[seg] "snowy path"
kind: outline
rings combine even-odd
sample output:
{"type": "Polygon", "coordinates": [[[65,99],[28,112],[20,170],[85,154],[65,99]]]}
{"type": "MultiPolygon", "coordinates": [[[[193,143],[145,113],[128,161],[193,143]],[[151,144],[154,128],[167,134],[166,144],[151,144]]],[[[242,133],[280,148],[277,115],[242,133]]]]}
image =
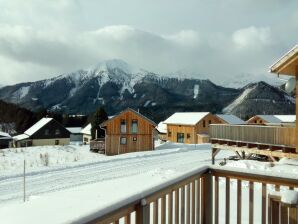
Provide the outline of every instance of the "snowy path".
{"type": "MultiPolygon", "coordinates": [[[[210,158],[210,149],[199,149],[201,150],[173,151],[172,153],[158,154],[154,155],[155,151],[149,156],[141,156],[123,159],[114,159],[107,161],[94,162],[66,168],[57,169],[47,172],[34,172],[27,176],[26,183],[27,195],[38,195],[49,192],[72,188],[82,185],[131,176],[151,172],[158,172],[158,170],[168,170],[169,172],[186,171],[204,164],[210,164],[211,160],[205,158],[210,158]]],[[[16,176],[0,177],[0,203],[6,202],[12,200],[23,198],[22,185],[23,178],[17,175],[16,176]]]]}

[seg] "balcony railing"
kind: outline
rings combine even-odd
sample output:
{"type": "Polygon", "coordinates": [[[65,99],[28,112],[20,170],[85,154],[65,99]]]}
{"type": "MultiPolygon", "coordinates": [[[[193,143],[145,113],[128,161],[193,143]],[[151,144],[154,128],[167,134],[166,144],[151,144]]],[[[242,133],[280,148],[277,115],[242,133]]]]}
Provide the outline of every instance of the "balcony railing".
{"type": "Polygon", "coordinates": [[[253,143],[259,143],[267,145],[276,145],[290,147],[295,148],[296,143],[295,142],[295,127],[268,126],[254,125],[210,125],[210,139],[224,139],[234,141],[253,143]]]}
{"type": "Polygon", "coordinates": [[[273,186],[277,192],[286,189],[298,189],[298,180],[290,178],[267,175],[255,173],[241,172],[226,168],[222,168],[214,166],[205,166],[175,179],[121,201],[117,202],[111,206],[92,214],[77,221],[77,223],[86,223],[115,224],[122,223],[129,224],[133,223],[140,224],[147,224],[151,223],[156,224],[209,224],[222,222],[229,223],[232,221],[232,215],[236,214],[237,223],[255,223],[255,220],[261,220],[261,223],[268,224],[278,223],[287,224],[297,223],[298,204],[293,204],[289,205],[283,204],[275,198],[272,198],[269,192],[273,186]],[[244,186],[248,189],[248,197],[243,196],[244,186]],[[231,196],[236,197],[236,200],[230,200],[231,196]],[[231,212],[232,205],[237,208],[231,212]],[[224,197],[225,203],[219,203],[224,197]],[[236,185],[236,190],[231,190],[236,185]],[[241,198],[247,198],[244,202],[241,198]],[[261,206],[254,206],[261,203],[261,206]],[[248,216],[243,215],[248,212],[248,216]]]}

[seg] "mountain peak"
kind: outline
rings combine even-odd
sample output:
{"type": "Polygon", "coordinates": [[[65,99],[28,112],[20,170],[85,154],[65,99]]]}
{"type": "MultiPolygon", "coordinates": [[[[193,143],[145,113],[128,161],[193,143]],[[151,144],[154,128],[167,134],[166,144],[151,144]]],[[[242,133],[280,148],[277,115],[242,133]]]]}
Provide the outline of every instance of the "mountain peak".
{"type": "Polygon", "coordinates": [[[104,60],[100,62],[96,65],[90,68],[90,70],[104,71],[108,71],[118,69],[126,73],[127,74],[136,74],[144,72],[145,71],[141,69],[133,66],[129,64],[125,61],[120,59],[110,59],[108,60],[104,60]]]}

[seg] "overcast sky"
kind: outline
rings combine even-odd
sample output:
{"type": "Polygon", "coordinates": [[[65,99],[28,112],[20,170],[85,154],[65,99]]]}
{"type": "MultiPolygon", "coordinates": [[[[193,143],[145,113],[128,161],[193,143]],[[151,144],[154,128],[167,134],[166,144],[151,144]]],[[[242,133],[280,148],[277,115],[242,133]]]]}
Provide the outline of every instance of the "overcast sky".
{"type": "Polygon", "coordinates": [[[240,74],[264,76],[267,72],[269,66],[281,55],[298,43],[298,0],[292,0],[124,0],[0,0],[0,84],[11,84],[19,82],[39,80],[83,68],[88,68],[102,60],[115,58],[122,59],[133,65],[155,72],[168,73],[180,70],[228,80],[240,74]]]}

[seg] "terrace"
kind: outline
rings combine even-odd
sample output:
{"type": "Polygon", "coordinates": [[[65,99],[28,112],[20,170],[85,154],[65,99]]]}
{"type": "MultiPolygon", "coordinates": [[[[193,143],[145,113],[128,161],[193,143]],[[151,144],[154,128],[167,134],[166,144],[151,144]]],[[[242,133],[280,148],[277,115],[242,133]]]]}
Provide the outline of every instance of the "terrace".
{"type": "Polygon", "coordinates": [[[212,151],[213,162],[215,157],[220,150],[230,150],[235,151],[236,155],[241,159],[247,158],[254,154],[263,155],[268,157],[274,161],[278,158],[284,158],[282,157],[293,158],[298,158],[298,155],[296,151],[295,134],[296,136],[295,127],[270,126],[252,125],[227,125],[215,124],[210,126],[210,140],[212,144],[213,153],[212,151]]]}
{"type": "Polygon", "coordinates": [[[298,180],[291,177],[277,177],[271,174],[257,173],[250,173],[229,168],[225,168],[214,166],[206,166],[158,186],[156,188],[148,190],[116,203],[102,210],[81,219],[77,223],[88,223],[115,224],[122,223],[129,224],[133,223],[140,224],[163,224],[167,223],[184,224],[207,224],[223,222],[228,223],[235,221],[238,223],[248,223],[289,224],[297,224],[298,220],[298,204],[284,202],[278,192],[288,191],[295,192],[293,190],[298,188],[298,180]],[[236,184],[236,192],[232,192],[231,187],[236,184]],[[232,205],[238,209],[232,211],[232,205]],[[245,185],[248,190],[244,193],[245,185]],[[241,200],[247,196],[248,200],[241,200]],[[261,205],[256,205],[261,201],[261,205]]]}

